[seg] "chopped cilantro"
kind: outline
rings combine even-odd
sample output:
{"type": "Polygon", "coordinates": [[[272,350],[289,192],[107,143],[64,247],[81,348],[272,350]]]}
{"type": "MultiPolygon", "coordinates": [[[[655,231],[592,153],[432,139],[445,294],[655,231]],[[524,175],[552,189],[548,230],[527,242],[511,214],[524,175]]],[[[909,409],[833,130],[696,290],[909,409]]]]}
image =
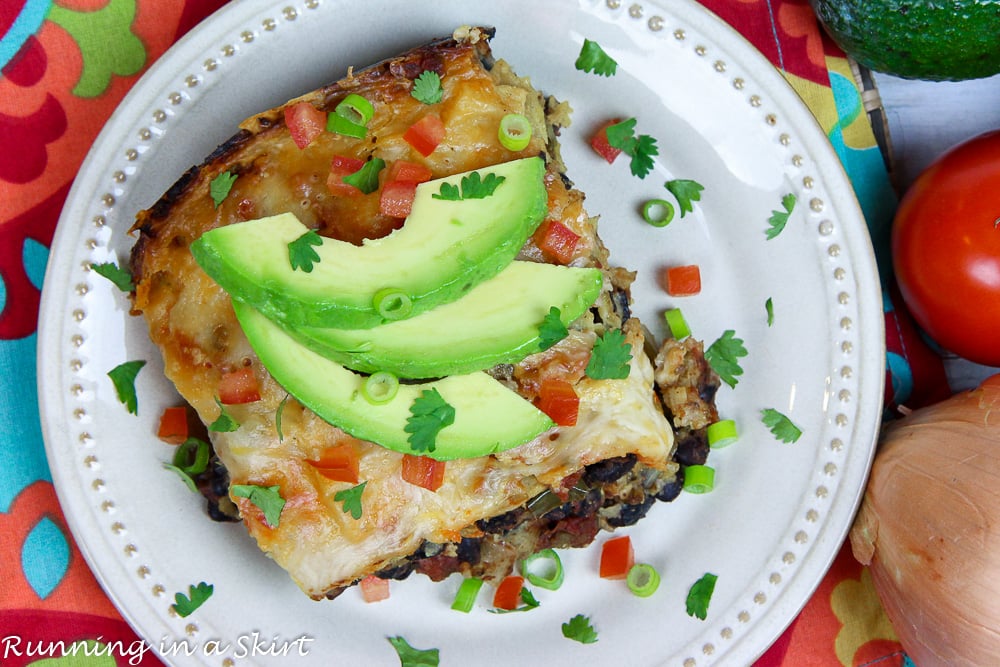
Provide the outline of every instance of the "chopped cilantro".
{"type": "Polygon", "coordinates": [[[439,663],[439,649],[417,649],[413,647],[401,636],[387,637],[387,639],[396,651],[399,658],[401,667],[438,667],[439,663]]]}
{"type": "Polygon", "coordinates": [[[767,317],[767,325],[770,327],[774,324],[774,315],[773,300],[769,297],[765,302],[765,309],[767,317]]]}
{"type": "Polygon", "coordinates": [[[774,436],[779,440],[786,443],[792,443],[797,441],[802,434],[801,429],[794,424],[789,418],[777,410],[771,408],[761,409],[762,421],[769,429],[774,436]]]}
{"type": "Polygon", "coordinates": [[[283,441],[282,420],[283,412],[290,395],[286,394],[277,407],[275,414],[275,427],[279,437],[279,441],[283,441]]]}
{"type": "Polygon", "coordinates": [[[478,171],[474,171],[460,180],[461,189],[453,184],[445,183],[441,185],[439,193],[432,194],[432,198],[453,201],[468,199],[483,199],[492,195],[499,186],[505,180],[505,176],[498,176],[490,171],[484,178],[478,171]]]}
{"type": "Polygon", "coordinates": [[[579,614],[562,624],[562,633],[564,637],[577,641],[584,644],[590,644],[598,641],[598,635],[588,616],[579,614]]]}
{"type": "Polygon", "coordinates": [[[257,485],[233,485],[230,489],[232,495],[239,497],[246,498],[263,512],[267,524],[273,528],[278,527],[282,510],[286,502],[280,494],[280,487],[276,485],[265,487],[257,485]]]}
{"type": "Polygon", "coordinates": [[[380,158],[374,157],[365,162],[363,166],[357,171],[342,178],[343,183],[353,186],[365,194],[369,194],[376,191],[379,186],[379,173],[385,168],[386,164],[384,160],[380,158]]]}
{"type": "Polygon", "coordinates": [[[134,290],[133,278],[129,271],[120,267],[114,262],[99,263],[101,264],[92,263],[90,266],[95,272],[112,282],[117,288],[123,292],[130,292],[134,290]]]}
{"type": "Polygon", "coordinates": [[[770,226],[765,232],[768,240],[775,238],[783,231],[794,208],[796,203],[796,198],[794,194],[788,193],[782,199],[782,203],[783,211],[772,210],[772,214],[768,221],[770,226]]]}
{"type": "Polygon", "coordinates": [[[612,76],[616,73],[617,63],[612,57],[608,55],[598,43],[585,38],[581,48],[580,54],[575,62],[576,69],[586,72],[590,72],[602,76],[612,76]]]}
{"type": "Polygon", "coordinates": [[[686,598],[686,609],[689,616],[697,617],[702,620],[706,619],[709,605],[713,594],[717,579],[717,575],[710,573],[706,573],[697,581],[690,588],[686,598]]]}
{"type": "Polygon", "coordinates": [[[218,418],[208,426],[208,431],[221,432],[231,432],[235,431],[239,428],[240,424],[227,412],[225,407],[217,397],[216,402],[220,409],[220,414],[218,418]]]}
{"type": "Polygon", "coordinates": [[[435,448],[435,441],[438,434],[441,430],[454,422],[455,418],[455,408],[446,402],[436,388],[423,391],[410,407],[411,416],[407,420],[404,431],[409,433],[408,441],[412,449],[416,452],[433,452],[435,448]]]}
{"type": "Polygon", "coordinates": [[[314,263],[318,263],[321,259],[312,246],[320,246],[324,243],[322,237],[314,230],[309,230],[293,241],[287,244],[289,255],[289,261],[293,270],[301,270],[306,273],[310,273],[314,267],[314,263]]]}
{"type": "Polygon", "coordinates": [[[658,155],[658,149],[655,138],[648,135],[634,136],[634,129],[637,122],[635,118],[630,118],[619,123],[611,125],[606,128],[606,133],[609,145],[620,150],[631,157],[630,170],[633,175],[643,178],[650,173],[653,167],[653,156],[658,155]]]}
{"type": "Polygon", "coordinates": [[[365,481],[349,489],[341,490],[334,495],[334,501],[343,503],[342,507],[344,512],[349,514],[356,520],[360,519],[363,513],[363,509],[361,500],[367,481],[365,481]]]}
{"type": "Polygon", "coordinates": [[[548,349],[568,335],[568,330],[561,320],[561,312],[559,308],[552,306],[539,327],[539,347],[542,351],[548,349]]]}
{"type": "Polygon", "coordinates": [[[229,194],[233,185],[237,178],[237,175],[233,174],[227,170],[216,176],[210,183],[210,195],[217,209],[229,194]]]}
{"type": "Polygon", "coordinates": [[[700,201],[702,192],[705,188],[701,184],[693,180],[687,179],[673,179],[665,183],[665,188],[677,199],[680,209],[680,217],[683,218],[686,212],[693,212],[692,201],[700,201]]]}
{"type": "Polygon", "coordinates": [[[119,401],[123,403],[130,414],[137,414],[137,396],[134,383],[140,369],[147,363],[143,360],[135,360],[120,364],[107,373],[114,385],[119,401]]]}
{"type": "Polygon", "coordinates": [[[502,609],[498,608],[489,610],[491,613],[500,614],[529,611],[540,606],[540,603],[530,590],[526,587],[522,587],[520,594],[522,604],[514,609],[502,609]]]}
{"type": "Polygon", "coordinates": [[[443,93],[441,78],[436,72],[429,70],[425,70],[415,79],[411,92],[411,96],[423,103],[428,105],[437,103],[441,101],[443,93]]]}
{"type": "Polygon", "coordinates": [[[738,382],[737,376],[744,374],[738,360],[741,357],[747,356],[747,351],[744,346],[742,339],[735,337],[734,330],[725,330],[721,336],[706,349],[704,355],[709,364],[726,384],[733,388],[738,382]]]}
{"type": "Polygon", "coordinates": [[[175,593],[175,603],[171,606],[177,614],[182,617],[187,617],[202,605],[213,594],[214,586],[201,581],[199,584],[189,586],[188,595],[181,593],[175,593]]]}
{"type": "Polygon", "coordinates": [[[613,329],[607,331],[595,341],[591,356],[585,371],[586,376],[593,379],[626,379],[630,374],[631,344],[625,342],[625,337],[621,330],[613,329]]]}

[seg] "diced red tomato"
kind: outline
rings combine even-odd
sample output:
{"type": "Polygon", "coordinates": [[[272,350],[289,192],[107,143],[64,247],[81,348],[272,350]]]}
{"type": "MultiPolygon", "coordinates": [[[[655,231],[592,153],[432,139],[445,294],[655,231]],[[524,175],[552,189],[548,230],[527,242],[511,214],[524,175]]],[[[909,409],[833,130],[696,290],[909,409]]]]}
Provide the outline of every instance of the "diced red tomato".
{"type": "Polygon", "coordinates": [[[701,285],[700,270],[698,265],[683,265],[670,267],[666,271],[666,290],[669,295],[674,296],[689,296],[698,294],[701,290],[701,285]]]}
{"type": "Polygon", "coordinates": [[[226,373],[221,378],[218,391],[221,403],[229,405],[251,403],[261,399],[258,381],[252,368],[247,367],[226,373]]]}
{"type": "Polygon", "coordinates": [[[404,480],[410,483],[435,492],[442,485],[445,471],[445,463],[429,457],[405,454],[403,458],[401,475],[404,480]]]}
{"type": "Polygon", "coordinates": [[[435,114],[427,114],[407,129],[403,136],[404,140],[425,157],[429,156],[437,147],[444,138],[446,130],[441,118],[435,114]]]}
{"type": "Polygon", "coordinates": [[[324,477],[333,481],[345,482],[357,484],[359,479],[359,462],[360,454],[358,448],[352,443],[348,443],[325,448],[318,460],[308,460],[306,461],[324,477]]]}
{"type": "MultiPolygon", "coordinates": [[[[552,220],[545,223],[540,240],[536,241],[539,248],[560,263],[567,264],[572,261],[580,236],[557,220],[552,220]]],[[[539,235],[536,231],[536,240],[539,235]]]]}
{"type": "Polygon", "coordinates": [[[396,218],[406,218],[410,214],[416,191],[417,182],[394,180],[385,182],[380,197],[380,212],[384,215],[396,218]]]}
{"type": "Polygon", "coordinates": [[[327,118],[325,113],[317,109],[307,102],[302,101],[284,109],[284,119],[293,140],[300,149],[304,149],[318,136],[325,130],[327,118]]]}
{"type": "Polygon", "coordinates": [[[544,379],[540,385],[537,403],[538,408],[547,415],[559,426],[572,426],[576,424],[579,410],[579,398],[573,386],[565,380],[553,379],[544,379]]]}
{"type": "Polygon", "coordinates": [[[524,577],[517,575],[509,575],[502,580],[495,591],[493,602],[493,606],[499,609],[506,610],[512,610],[517,608],[521,601],[521,594],[524,583],[524,577]]]}
{"type": "Polygon", "coordinates": [[[386,173],[386,182],[397,181],[417,183],[421,183],[431,180],[433,174],[429,168],[420,164],[404,160],[396,160],[391,164],[386,173]]]}
{"type": "Polygon", "coordinates": [[[603,125],[592,137],[590,142],[593,149],[603,158],[609,163],[613,163],[617,157],[621,154],[622,150],[611,146],[608,140],[607,133],[607,128],[612,125],[619,123],[621,119],[612,119],[603,125]]]}
{"type": "Polygon", "coordinates": [[[365,602],[370,603],[381,601],[389,598],[390,594],[389,586],[390,584],[388,579],[383,579],[374,575],[367,575],[359,584],[362,596],[365,602]]]}
{"type": "Polygon", "coordinates": [[[189,437],[188,414],[188,409],[184,406],[177,407],[169,407],[165,409],[161,416],[158,431],[158,437],[163,441],[170,444],[181,444],[189,437]]]}
{"type": "Polygon", "coordinates": [[[360,159],[344,156],[337,155],[332,159],[331,164],[330,173],[327,180],[327,185],[328,189],[332,194],[342,196],[358,196],[362,194],[360,190],[354,186],[343,182],[343,177],[350,175],[356,172],[364,166],[364,161],[360,159]]]}
{"type": "Polygon", "coordinates": [[[625,535],[608,539],[602,546],[600,562],[600,577],[608,579],[625,579],[629,571],[635,563],[633,547],[629,536],[625,535]]]}

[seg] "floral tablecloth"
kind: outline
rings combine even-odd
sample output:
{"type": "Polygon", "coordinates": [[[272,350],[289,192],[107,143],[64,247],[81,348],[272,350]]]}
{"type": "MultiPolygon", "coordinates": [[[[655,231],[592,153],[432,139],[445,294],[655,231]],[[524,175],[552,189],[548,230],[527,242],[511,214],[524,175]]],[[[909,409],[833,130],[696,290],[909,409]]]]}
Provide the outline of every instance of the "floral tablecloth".
{"type": "MultiPolygon", "coordinates": [[[[105,120],[144,71],[188,30],[223,4],[224,0],[3,0],[0,4],[0,312],[0,569],[0,665],[54,664],[26,650],[37,643],[92,641],[129,648],[140,641],[99,587],[72,538],[59,506],[45,459],[36,396],[36,328],[40,294],[48,252],[59,213],[76,172],[105,120]]],[[[702,0],[703,4],[736,27],[778,67],[811,108],[842,159],[860,199],[881,258],[896,200],[848,61],[822,33],[806,0],[702,0]]],[[[868,573],[844,549],[802,613],[760,660],[758,665],[900,665],[907,661],[875,596],[868,573]]],[[[940,398],[946,384],[940,360],[922,344],[893,289],[884,262],[887,345],[887,409],[902,402],[914,407],[940,398]]],[[[72,665],[136,664],[135,654],[72,656],[72,665]]],[[[140,664],[160,664],[155,651],[145,651],[140,664]]]]}

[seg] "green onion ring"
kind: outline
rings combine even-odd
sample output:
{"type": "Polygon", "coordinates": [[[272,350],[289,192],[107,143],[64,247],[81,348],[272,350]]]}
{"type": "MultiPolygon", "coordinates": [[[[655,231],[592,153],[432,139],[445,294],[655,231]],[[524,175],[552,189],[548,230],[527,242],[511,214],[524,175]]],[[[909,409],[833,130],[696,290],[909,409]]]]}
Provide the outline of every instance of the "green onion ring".
{"type": "Polygon", "coordinates": [[[172,461],[173,465],[186,474],[192,476],[205,472],[210,456],[208,443],[193,437],[189,437],[177,448],[172,461]]]}
{"type": "Polygon", "coordinates": [[[651,199],[644,204],[642,210],[643,219],[649,224],[656,227],[665,227],[672,221],[675,211],[674,207],[669,201],[662,199],[651,199]],[[654,218],[653,213],[656,208],[661,208],[661,215],[654,218]]]}
{"type": "Polygon", "coordinates": [[[483,584],[483,580],[476,577],[471,577],[463,580],[456,594],[454,601],[451,606],[451,609],[465,613],[469,613],[474,605],[477,596],[483,584]]]}
{"type": "Polygon", "coordinates": [[[365,98],[355,93],[351,93],[344,98],[341,102],[337,104],[334,110],[336,114],[358,125],[367,126],[368,122],[372,119],[374,112],[372,104],[365,98]]]}
{"type": "Polygon", "coordinates": [[[367,133],[367,128],[363,125],[356,123],[349,119],[336,113],[328,114],[326,127],[327,131],[342,135],[360,139],[365,137],[367,133]]]}
{"type": "Polygon", "coordinates": [[[383,317],[388,320],[399,320],[408,317],[412,309],[412,301],[410,297],[401,290],[394,288],[385,288],[376,292],[373,298],[373,305],[376,311],[383,317]]]}
{"type": "Polygon", "coordinates": [[[532,128],[529,120],[522,114],[511,113],[506,115],[501,119],[498,132],[498,138],[502,146],[511,151],[520,151],[527,147],[530,142],[532,135],[532,128]]]}
{"type": "Polygon", "coordinates": [[[733,443],[738,437],[738,433],[735,422],[730,419],[726,420],[721,420],[709,425],[706,430],[707,440],[711,449],[721,449],[733,443]]]}
{"type": "Polygon", "coordinates": [[[546,548],[531,555],[521,562],[521,571],[524,577],[535,586],[549,590],[557,590],[563,583],[565,574],[560,557],[552,548],[546,548]],[[545,561],[546,572],[540,573],[530,569],[538,561],[545,561]]]}
{"type": "Polygon", "coordinates": [[[383,371],[379,371],[369,376],[362,385],[361,392],[364,398],[371,404],[378,405],[386,403],[392,400],[397,394],[399,387],[399,381],[397,377],[391,373],[383,371]]]}
{"type": "Polygon", "coordinates": [[[664,313],[664,317],[673,337],[678,340],[685,338],[691,335],[691,330],[679,308],[668,309],[664,313]]]}
{"type": "Polygon", "coordinates": [[[690,465],[684,468],[684,484],[683,489],[691,493],[701,494],[711,492],[714,487],[715,469],[706,465],[690,465]]]}
{"type": "Polygon", "coordinates": [[[658,589],[660,582],[660,576],[657,570],[649,564],[639,563],[633,566],[629,571],[626,579],[628,587],[636,596],[643,597],[649,597],[658,589]]]}

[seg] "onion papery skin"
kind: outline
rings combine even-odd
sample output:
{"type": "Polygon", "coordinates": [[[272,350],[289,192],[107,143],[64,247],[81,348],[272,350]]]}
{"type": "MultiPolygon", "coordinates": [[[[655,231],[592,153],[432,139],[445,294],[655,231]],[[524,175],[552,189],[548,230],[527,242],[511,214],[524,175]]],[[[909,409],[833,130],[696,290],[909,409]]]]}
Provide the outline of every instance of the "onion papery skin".
{"type": "Polygon", "coordinates": [[[903,648],[919,667],[1000,665],[1000,375],[992,376],[976,388],[914,412],[884,427],[859,514],[849,536],[855,557],[870,568],[873,584],[903,648]]]}

